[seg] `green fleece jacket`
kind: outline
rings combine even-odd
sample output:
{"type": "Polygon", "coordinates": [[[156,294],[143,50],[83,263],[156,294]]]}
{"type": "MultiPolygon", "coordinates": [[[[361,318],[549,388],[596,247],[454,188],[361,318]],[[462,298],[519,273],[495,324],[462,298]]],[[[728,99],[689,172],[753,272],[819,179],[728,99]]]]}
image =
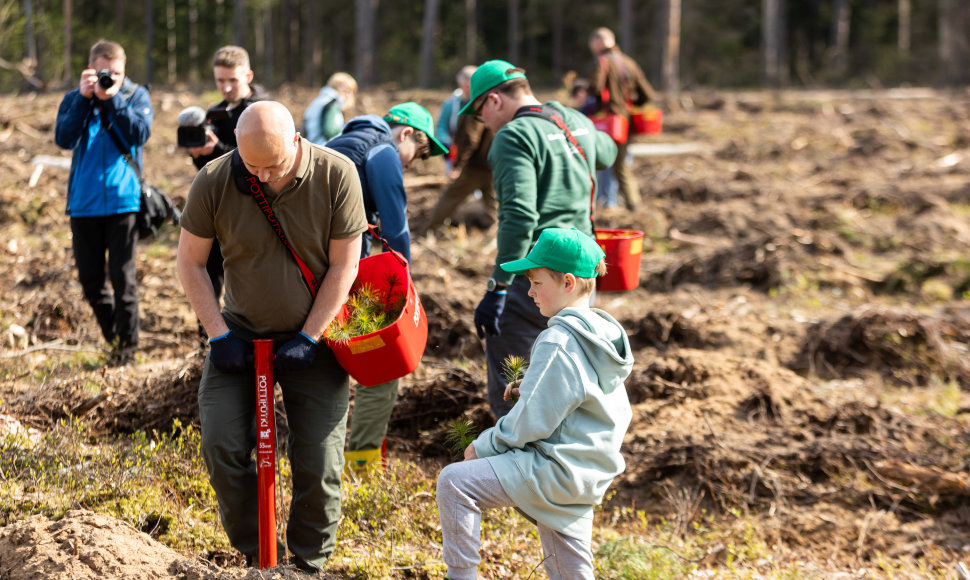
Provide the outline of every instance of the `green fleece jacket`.
{"type": "Polygon", "coordinates": [[[586,159],[568,142],[563,131],[548,119],[530,116],[518,116],[497,131],[489,151],[488,160],[493,172],[493,180],[498,203],[497,257],[491,277],[501,283],[510,283],[514,276],[500,268],[499,264],[525,257],[542,230],[550,227],[577,228],[589,235],[593,235],[590,215],[591,203],[591,172],[613,166],[617,150],[616,145],[608,135],[597,130],[586,116],[557,102],[545,103],[560,112],[570,130],[584,151],[586,159]]]}
{"type": "Polygon", "coordinates": [[[548,328],[539,335],[532,349],[529,366],[520,385],[520,397],[508,415],[501,417],[493,427],[483,432],[473,443],[477,455],[488,460],[504,490],[525,515],[568,536],[588,541],[592,534],[593,507],[600,503],[608,487],[626,467],[619,448],[633,416],[624,384],[632,369],[633,359],[627,335],[617,321],[603,310],[585,308],[567,308],[548,320],[548,328]]]}

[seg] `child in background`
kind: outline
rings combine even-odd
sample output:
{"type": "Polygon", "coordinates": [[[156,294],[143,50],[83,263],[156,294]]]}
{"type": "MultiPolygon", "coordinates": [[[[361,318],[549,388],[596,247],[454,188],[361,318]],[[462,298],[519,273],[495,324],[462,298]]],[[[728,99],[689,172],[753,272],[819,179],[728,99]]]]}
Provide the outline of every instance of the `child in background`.
{"type": "Polygon", "coordinates": [[[465,580],[477,578],[482,509],[513,506],[537,524],[543,551],[543,565],[550,579],[593,578],[591,542],[594,506],[600,503],[611,481],[626,468],[620,448],[632,414],[624,383],[632,370],[633,360],[628,338],[619,323],[606,312],[589,307],[596,277],[605,274],[604,254],[593,239],[576,229],[550,228],[543,231],[526,258],[500,264],[506,272],[527,275],[531,283],[529,293],[544,316],[550,317],[548,328],[539,335],[532,349],[529,366],[517,389],[509,384],[505,397],[518,389],[520,397],[509,412],[465,449],[465,461],[446,466],[438,476],[437,497],[443,540],[443,556],[451,580],[465,580]]]}

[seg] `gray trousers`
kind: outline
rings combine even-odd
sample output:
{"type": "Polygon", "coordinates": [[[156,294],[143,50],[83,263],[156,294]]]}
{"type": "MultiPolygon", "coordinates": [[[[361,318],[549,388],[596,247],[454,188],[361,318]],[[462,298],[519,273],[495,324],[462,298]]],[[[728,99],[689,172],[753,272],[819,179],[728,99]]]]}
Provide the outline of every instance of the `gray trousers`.
{"type": "MultiPolygon", "coordinates": [[[[450,464],[441,471],[438,478],[436,495],[443,540],[443,559],[448,567],[447,576],[453,580],[475,580],[480,559],[482,509],[515,506],[503,489],[487,459],[478,459],[450,464]]],[[[591,548],[591,539],[580,540],[563,534],[542,524],[537,524],[542,548],[544,569],[551,580],[589,580],[594,579],[591,548]]]]}
{"type": "MultiPolygon", "coordinates": [[[[290,432],[288,446],[292,470],[293,496],[285,535],[290,552],[312,565],[321,567],[335,548],[337,527],[341,512],[341,474],[344,460],[343,452],[349,403],[349,379],[329,348],[320,347],[311,368],[303,371],[277,374],[274,378],[281,388],[290,432]]],[[[221,522],[233,547],[248,556],[256,556],[258,551],[257,479],[255,463],[252,456],[256,443],[255,420],[255,373],[230,374],[216,370],[207,357],[199,389],[199,399],[203,455],[219,505],[221,522]]]]}

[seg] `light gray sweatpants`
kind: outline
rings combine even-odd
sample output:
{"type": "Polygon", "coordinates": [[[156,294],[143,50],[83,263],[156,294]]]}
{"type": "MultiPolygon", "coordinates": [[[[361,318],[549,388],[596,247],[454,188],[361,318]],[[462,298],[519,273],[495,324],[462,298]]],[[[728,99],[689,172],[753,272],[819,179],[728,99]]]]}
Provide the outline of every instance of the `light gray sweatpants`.
{"type": "MultiPolygon", "coordinates": [[[[484,508],[514,507],[486,458],[450,464],[443,469],[438,476],[436,494],[443,539],[443,558],[448,567],[447,577],[453,580],[475,580],[480,559],[481,533],[481,516],[484,508]]],[[[593,580],[591,540],[580,540],[563,534],[540,523],[538,528],[543,554],[543,565],[550,580],[593,580]]]]}

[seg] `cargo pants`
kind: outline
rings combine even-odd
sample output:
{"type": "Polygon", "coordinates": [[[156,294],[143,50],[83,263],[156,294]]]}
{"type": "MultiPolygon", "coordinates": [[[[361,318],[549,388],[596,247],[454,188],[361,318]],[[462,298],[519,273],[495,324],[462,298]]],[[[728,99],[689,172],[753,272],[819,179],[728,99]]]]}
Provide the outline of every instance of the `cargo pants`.
{"type": "MultiPolygon", "coordinates": [[[[308,564],[320,568],[335,549],[337,527],[341,512],[341,477],[349,400],[349,378],[329,349],[321,345],[310,368],[303,371],[273,374],[281,388],[289,430],[288,449],[292,469],[293,491],[286,531],[289,551],[308,564]]],[[[202,451],[212,487],[218,500],[222,524],[231,543],[236,549],[255,560],[258,550],[257,477],[253,453],[256,443],[255,420],[255,371],[239,374],[225,373],[215,368],[207,357],[198,393],[202,434],[202,451]]]]}

